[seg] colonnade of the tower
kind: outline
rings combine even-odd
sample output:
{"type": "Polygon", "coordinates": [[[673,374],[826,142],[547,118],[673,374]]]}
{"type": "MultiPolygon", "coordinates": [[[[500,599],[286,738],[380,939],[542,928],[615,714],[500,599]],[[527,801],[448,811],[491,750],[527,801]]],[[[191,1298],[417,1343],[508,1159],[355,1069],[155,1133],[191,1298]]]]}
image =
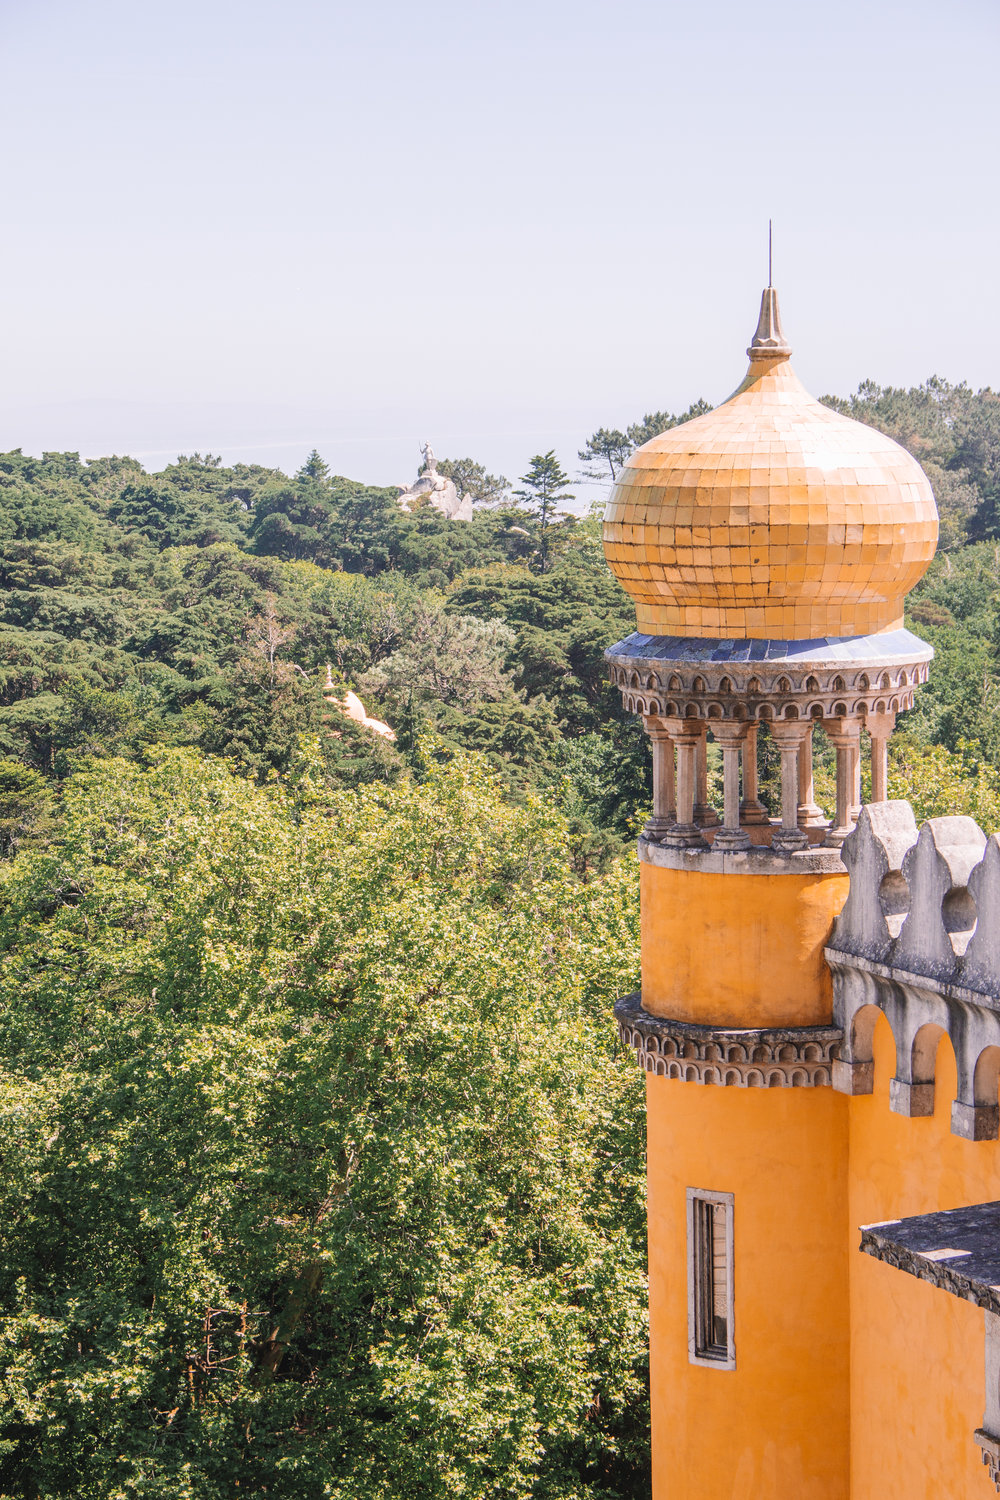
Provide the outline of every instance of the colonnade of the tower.
{"type": "Polygon", "coordinates": [[[836,811],[830,823],[814,799],[813,752],[814,721],[784,720],[767,724],[781,759],[781,797],[780,824],[769,836],[747,831],[768,826],[770,820],[758,796],[757,722],[673,718],[644,714],[643,723],[651,742],[653,762],[653,812],[645,833],[674,847],[703,847],[705,830],[715,828],[713,847],[733,850],[749,848],[767,838],[775,847],[794,852],[820,840],[808,830],[822,829],[825,847],[838,848],[857,821],[861,806],[862,730],[867,730],[870,746],[871,803],[886,801],[888,745],[895,724],[896,712],[881,710],[862,717],[820,721],[836,753],[836,811]],[[721,815],[708,799],[708,737],[720,746],[723,763],[723,804],[721,815]]]}

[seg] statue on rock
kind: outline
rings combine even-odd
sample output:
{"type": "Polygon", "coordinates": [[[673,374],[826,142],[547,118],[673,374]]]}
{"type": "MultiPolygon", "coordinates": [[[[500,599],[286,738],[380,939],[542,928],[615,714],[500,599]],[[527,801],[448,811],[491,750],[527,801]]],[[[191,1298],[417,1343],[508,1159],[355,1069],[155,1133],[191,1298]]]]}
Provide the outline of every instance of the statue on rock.
{"type": "Polygon", "coordinates": [[[408,486],[400,485],[400,505],[411,511],[418,502],[428,503],[448,518],[466,521],[471,520],[473,513],[471,496],[460,496],[454,482],[438,472],[436,457],[430,443],[426,441],[421,447],[424,463],[414,484],[408,486]]]}

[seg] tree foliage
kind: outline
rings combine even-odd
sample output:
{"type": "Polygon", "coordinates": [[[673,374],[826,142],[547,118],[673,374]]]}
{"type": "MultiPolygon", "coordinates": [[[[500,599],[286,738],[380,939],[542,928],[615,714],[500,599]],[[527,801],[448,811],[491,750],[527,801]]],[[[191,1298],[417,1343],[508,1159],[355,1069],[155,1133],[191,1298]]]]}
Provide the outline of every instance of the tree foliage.
{"type": "Polygon", "coordinates": [[[146,770],[117,759],[78,773],[67,789],[60,836],[8,867],[0,925],[0,1107],[2,1120],[0,1492],[10,1496],[218,1498],[239,1492],[296,1498],[641,1496],[646,1484],[642,1085],[633,1064],[615,1056],[609,1003],[638,974],[634,867],[581,886],[568,867],[565,821],[544,800],[513,807],[475,761],[452,759],[423,782],[330,796],[315,757],[270,791],[234,777],[221,762],[174,750],[146,770]]]}
{"type": "Polygon", "coordinates": [[[483,465],[470,457],[455,460],[443,459],[437,461],[437,471],[454,482],[461,496],[469,496],[474,504],[485,504],[496,505],[508,502],[511,494],[510,482],[503,475],[491,475],[483,465]]]}
{"type": "Polygon", "coordinates": [[[527,473],[521,479],[522,488],[513,492],[535,519],[537,528],[539,569],[544,573],[548,565],[550,553],[550,530],[557,518],[557,506],[568,504],[575,498],[569,491],[569,477],[564,471],[553,450],[532,457],[527,473]]]}
{"type": "MultiPolygon", "coordinates": [[[[518,494],[470,458],[439,464],[478,504],[470,523],[400,508],[394,493],[335,475],[315,450],[295,476],[193,453],[150,475],[130,457],[0,454],[0,1195],[0,1494],[20,1499],[269,1496],[432,1500],[630,1500],[648,1493],[640,1074],[613,1049],[610,1001],[636,982],[635,865],[627,848],[650,803],[649,743],[608,683],[603,651],[635,627],[633,606],[603,562],[599,516],[558,516],[570,483],[553,450],[534,457],[518,494]],[[380,739],[338,706],[350,687],[397,735],[380,739]]],[[[934,669],[891,747],[890,791],[911,798],[919,817],[960,810],[1000,828],[1000,439],[995,396],[935,380],[908,391],[867,383],[839,408],[888,431],[925,463],[943,512],[945,547],[908,603],[908,621],[936,650],[934,669]]],[[[708,409],[699,401],[679,415],[656,411],[624,430],[599,428],[580,456],[613,476],[634,446],[708,409]]],[[[817,797],[832,798],[832,749],[816,734],[817,797]]],[[[776,797],[777,755],[761,734],[761,790],[776,797]]]]}
{"type": "Polygon", "coordinates": [[[910,451],[921,463],[931,480],[941,518],[941,549],[951,550],[969,542],[1000,535],[1000,399],[989,388],[975,393],[965,384],[953,385],[935,375],[920,386],[907,389],[881,386],[871,380],[863,381],[855,394],[846,399],[824,396],[825,404],[883,431],[910,451]]]}
{"type": "Polygon", "coordinates": [[[591,435],[583,449],[579,450],[578,456],[586,466],[583,471],[586,477],[597,480],[609,479],[614,483],[619,472],[634,451],[660,433],[706,413],[713,408],[703,399],[698,399],[682,414],[673,414],[661,411],[645,414],[641,421],[630,425],[626,430],[600,428],[591,435]]]}

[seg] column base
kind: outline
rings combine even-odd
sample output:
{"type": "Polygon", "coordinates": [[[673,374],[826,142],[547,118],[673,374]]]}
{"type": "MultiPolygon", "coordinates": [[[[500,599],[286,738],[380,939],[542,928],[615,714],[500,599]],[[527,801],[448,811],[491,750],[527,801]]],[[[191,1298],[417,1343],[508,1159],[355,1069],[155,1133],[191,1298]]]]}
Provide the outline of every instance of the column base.
{"type": "Polygon", "coordinates": [[[832,1085],[835,1091],[852,1096],[870,1095],[873,1091],[874,1081],[874,1064],[873,1060],[863,1061],[850,1061],[836,1058],[832,1065],[832,1085]]]}
{"type": "Polygon", "coordinates": [[[695,824],[683,824],[677,823],[666,833],[660,839],[661,844],[669,848],[692,849],[706,849],[710,847],[695,824]]]}
{"type": "Polygon", "coordinates": [[[761,803],[756,799],[742,802],[740,806],[740,823],[749,826],[760,826],[767,825],[770,821],[769,814],[761,803]]]}
{"type": "Polygon", "coordinates": [[[934,1082],[913,1082],[892,1078],[890,1082],[890,1111],[910,1118],[930,1117],[934,1112],[934,1082]]]}
{"type": "Polygon", "coordinates": [[[800,803],[797,809],[797,821],[799,827],[810,828],[826,826],[828,819],[819,806],[814,803],[800,803]]]}
{"type": "Polygon", "coordinates": [[[712,846],[714,850],[737,851],[753,848],[751,837],[742,829],[734,829],[723,826],[715,833],[712,846]]]}
{"type": "Polygon", "coordinates": [[[771,842],[772,849],[784,853],[793,853],[810,848],[809,838],[801,828],[787,829],[782,827],[775,830],[771,842]]]}
{"type": "Polygon", "coordinates": [[[840,849],[847,836],[853,831],[853,827],[830,827],[827,832],[822,842],[822,848],[840,849]]]}
{"type": "Polygon", "coordinates": [[[709,804],[697,803],[694,809],[693,818],[696,826],[713,828],[719,826],[720,819],[715,808],[709,804]]]}
{"type": "Polygon", "coordinates": [[[641,836],[651,841],[661,841],[666,834],[676,826],[676,817],[662,817],[652,816],[641,831],[641,836]]]}

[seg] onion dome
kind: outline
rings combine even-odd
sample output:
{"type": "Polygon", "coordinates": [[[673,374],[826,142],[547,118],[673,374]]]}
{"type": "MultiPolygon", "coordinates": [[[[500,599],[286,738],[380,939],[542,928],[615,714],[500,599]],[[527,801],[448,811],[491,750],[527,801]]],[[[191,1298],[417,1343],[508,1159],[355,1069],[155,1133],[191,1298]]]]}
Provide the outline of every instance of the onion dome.
{"type": "Polygon", "coordinates": [[[715,410],[656,436],[632,454],[611,495],[604,526],[604,548],[611,569],[636,602],[638,631],[654,636],[810,640],[868,635],[899,628],[904,598],[922,576],[934,554],[938,531],[937,509],[928,479],[914,458],[886,435],[829,409],[807,394],[791,367],[773,286],[764,290],[747,376],[734,394],[715,410]]]}

